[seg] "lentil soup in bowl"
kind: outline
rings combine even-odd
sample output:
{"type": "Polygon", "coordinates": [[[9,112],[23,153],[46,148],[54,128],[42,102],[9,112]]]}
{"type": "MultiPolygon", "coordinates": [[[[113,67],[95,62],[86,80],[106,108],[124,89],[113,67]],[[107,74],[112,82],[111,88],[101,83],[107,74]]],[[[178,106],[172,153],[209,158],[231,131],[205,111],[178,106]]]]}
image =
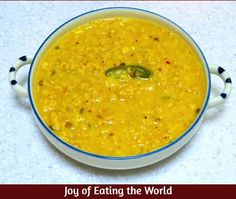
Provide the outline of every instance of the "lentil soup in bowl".
{"type": "Polygon", "coordinates": [[[31,106],[37,123],[43,133],[54,146],[72,158],[86,164],[101,168],[114,169],[127,169],[145,166],[159,161],[169,156],[182,147],[196,132],[202,121],[206,109],[221,104],[229,97],[231,90],[231,80],[227,72],[221,67],[213,65],[208,66],[203,54],[198,46],[184,30],[166,18],[151,12],[134,8],[106,8],[89,12],[76,17],[68,21],[54,31],[42,44],[34,57],[28,56],[23,56],[10,68],[9,79],[12,87],[18,94],[29,97],[31,106]],[[211,83],[210,74],[218,75],[225,83],[224,91],[220,95],[209,100],[211,83]],[[28,80],[28,90],[18,84],[16,80],[16,73],[19,68],[31,63],[28,80]]]}

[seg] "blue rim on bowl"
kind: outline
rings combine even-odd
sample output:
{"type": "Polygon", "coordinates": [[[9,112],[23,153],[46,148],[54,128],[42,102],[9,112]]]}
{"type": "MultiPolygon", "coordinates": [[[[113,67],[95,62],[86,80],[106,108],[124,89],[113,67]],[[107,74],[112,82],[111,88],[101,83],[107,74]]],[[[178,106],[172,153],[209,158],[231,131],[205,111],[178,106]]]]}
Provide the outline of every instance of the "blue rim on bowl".
{"type": "Polygon", "coordinates": [[[172,21],[160,15],[150,11],[142,9],[129,7],[106,7],[108,8],[103,8],[90,11],[77,16],[67,21],[53,31],[44,41],[40,46],[35,55],[32,62],[31,66],[30,66],[28,82],[28,90],[30,102],[33,111],[35,115],[41,124],[47,131],[47,132],[55,138],[62,144],[77,152],[90,156],[92,156],[98,158],[112,160],[124,160],[141,158],[145,156],[147,156],[158,153],[170,147],[175,144],[187,135],[195,126],[201,118],[206,109],[209,100],[210,94],[211,82],[209,68],[205,57],[199,46],[197,44],[186,31],[172,21]],[[129,156],[119,157],[109,156],[99,155],[84,151],[73,146],[67,143],[60,138],[52,131],[51,131],[43,121],[39,115],[34,104],[31,94],[31,88],[30,84],[31,80],[32,67],[34,64],[35,59],[43,46],[54,33],[56,33],[59,29],[67,24],[72,21],[79,18],[79,17],[92,13],[105,10],[110,10],[112,9],[123,9],[140,11],[146,13],[148,13],[159,17],[169,22],[173,25],[179,28],[194,44],[197,48],[201,55],[205,63],[206,69],[207,69],[208,81],[208,90],[206,98],[202,109],[200,113],[192,125],[180,136],[172,142],[159,149],[144,154],[129,156]]]}

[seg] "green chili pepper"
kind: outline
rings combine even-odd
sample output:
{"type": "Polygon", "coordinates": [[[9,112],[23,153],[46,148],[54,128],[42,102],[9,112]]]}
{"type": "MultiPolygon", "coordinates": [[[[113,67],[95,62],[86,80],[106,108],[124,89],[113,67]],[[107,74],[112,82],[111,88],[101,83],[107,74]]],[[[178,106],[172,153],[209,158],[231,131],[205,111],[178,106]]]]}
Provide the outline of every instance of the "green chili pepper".
{"type": "Polygon", "coordinates": [[[136,65],[127,65],[121,64],[123,65],[116,66],[109,69],[105,72],[105,75],[113,78],[117,78],[126,79],[126,78],[133,79],[137,78],[138,79],[149,79],[150,77],[153,73],[152,71],[142,66],[136,65]]]}

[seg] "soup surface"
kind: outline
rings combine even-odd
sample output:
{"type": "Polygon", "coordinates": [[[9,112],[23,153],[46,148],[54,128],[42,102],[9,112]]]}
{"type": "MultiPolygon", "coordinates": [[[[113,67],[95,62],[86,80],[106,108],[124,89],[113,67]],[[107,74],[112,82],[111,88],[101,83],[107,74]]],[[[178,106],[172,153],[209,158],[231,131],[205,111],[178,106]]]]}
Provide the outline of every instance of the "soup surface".
{"type": "Polygon", "coordinates": [[[167,28],[153,22],[132,18],[118,17],[107,19],[99,19],[75,28],[62,36],[51,45],[42,57],[37,68],[33,85],[33,94],[37,109],[40,115],[49,128],[64,141],[82,150],[97,154],[112,156],[127,156],[141,154],[155,150],[162,147],[175,140],[189,128],[198,115],[204,102],[206,93],[206,79],[203,66],[197,54],[187,42],[181,37],[167,28]]]}

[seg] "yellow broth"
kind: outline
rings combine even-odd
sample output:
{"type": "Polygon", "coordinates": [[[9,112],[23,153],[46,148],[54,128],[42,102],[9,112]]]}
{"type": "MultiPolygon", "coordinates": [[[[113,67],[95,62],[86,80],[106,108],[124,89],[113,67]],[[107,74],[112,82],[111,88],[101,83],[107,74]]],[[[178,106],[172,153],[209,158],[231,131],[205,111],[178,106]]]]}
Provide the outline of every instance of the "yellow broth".
{"type": "Polygon", "coordinates": [[[206,79],[202,62],[191,46],[180,36],[165,27],[156,23],[134,18],[117,17],[108,19],[99,19],[77,27],[56,40],[45,52],[38,64],[33,85],[33,94],[37,109],[43,120],[54,133],[66,142],[82,150],[96,154],[112,156],[128,156],[146,153],[161,148],[176,139],[188,129],[197,117],[205,100],[206,86],[206,79]],[[129,78],[114,78],[104,74],[110,68],[122,65],[137,65],[142,66],[153,72],[149,79],[129,78]]]}

